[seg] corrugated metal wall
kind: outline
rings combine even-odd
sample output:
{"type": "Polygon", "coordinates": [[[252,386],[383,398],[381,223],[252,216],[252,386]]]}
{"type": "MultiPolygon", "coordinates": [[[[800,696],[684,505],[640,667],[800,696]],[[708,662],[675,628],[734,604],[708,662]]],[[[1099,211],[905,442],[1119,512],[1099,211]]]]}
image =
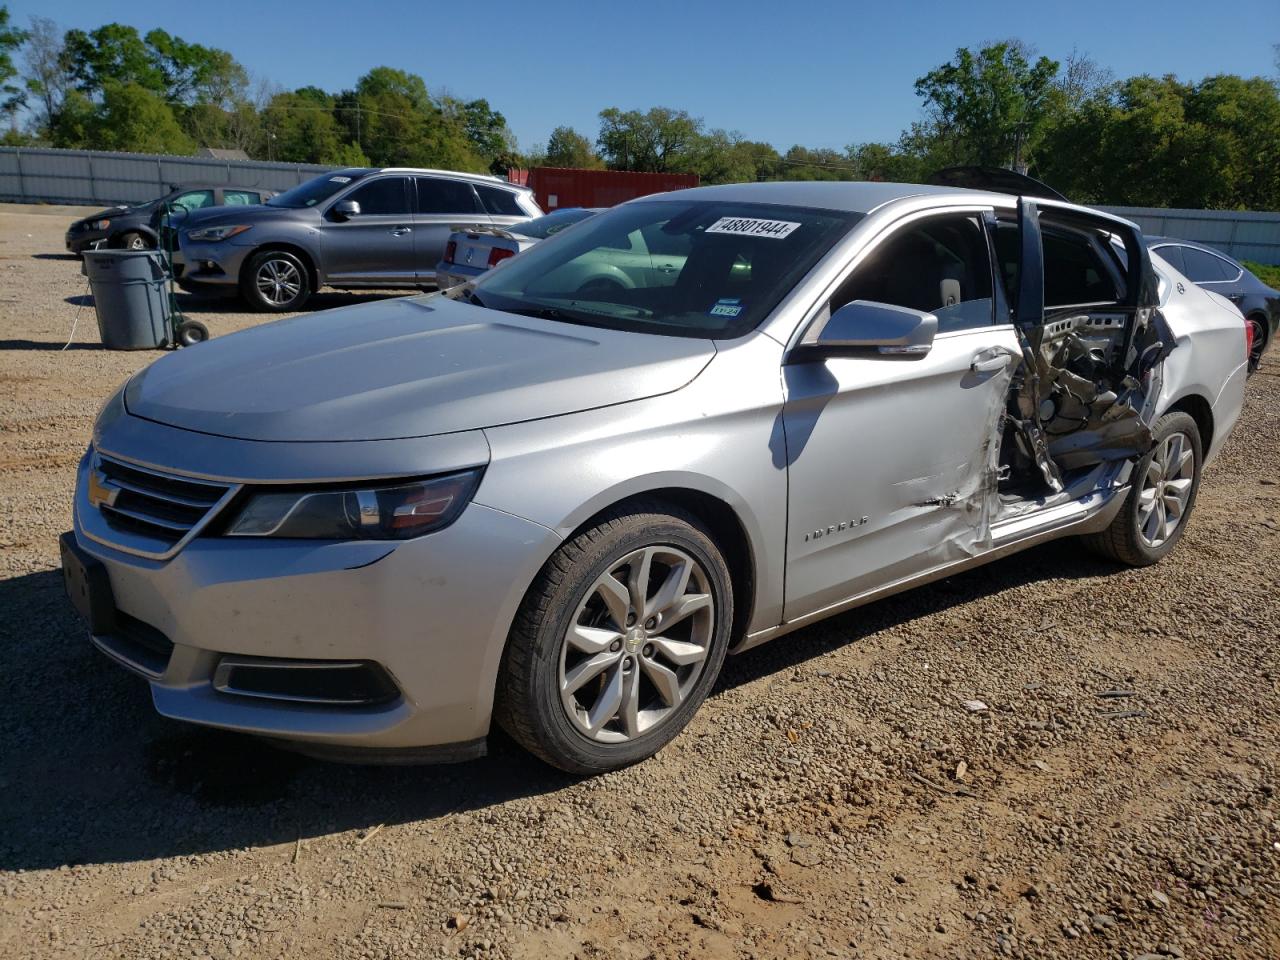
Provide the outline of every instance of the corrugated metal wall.
{"type": "Polygon", "coordinates": [[[104,205],[142,202],[167,193],[173,184],[203,183],[285,190],[330,168],[318,165],[243,161],[224,161],[205,158],[43,148],[0,147],[0,200],[12,202],[38,202],[104,205]]]}
{"type": "Polygon", "coordinates": [[[1100,208],[1136,222],[1147,235],[1177,237],[1210,245],[1237,259],[1245,259],[1268,264],[1280,264],[1280,212],[1222,211],[1109,206],[1100,208]]]}

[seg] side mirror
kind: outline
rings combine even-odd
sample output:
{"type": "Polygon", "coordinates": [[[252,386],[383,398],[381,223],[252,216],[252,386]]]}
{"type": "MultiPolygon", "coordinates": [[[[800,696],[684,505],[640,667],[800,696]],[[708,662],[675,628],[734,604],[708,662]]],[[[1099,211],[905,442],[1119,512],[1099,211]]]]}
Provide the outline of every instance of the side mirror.
{"type": "Polygon", "coordinates": [[[884,303],[859,300],[848,303],[836,310],[814,339],[801,344],[802,352],[809,355],[833,356],[870,353],[889,355],[923,355],[929,352],[937,331],[938,319],[932,314],[884,303]]]}
{"type": "Polygon", "coordinates": [[[347,220],[359,216],[361,212],[361,208],[359,202],[352,200],[344,200],[335,205],[332,212],[340,220],[347,220]]]}

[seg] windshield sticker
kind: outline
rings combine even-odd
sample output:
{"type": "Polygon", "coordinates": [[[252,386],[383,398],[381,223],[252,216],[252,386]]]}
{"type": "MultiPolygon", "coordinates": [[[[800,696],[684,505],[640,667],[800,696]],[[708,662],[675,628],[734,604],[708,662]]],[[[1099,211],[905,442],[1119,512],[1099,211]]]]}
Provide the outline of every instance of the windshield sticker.
{"type": "Polygon", "coordinates": [[[732,318],[739,316],[744,309],[739,298],[721,298],[708,312],[708,316],[732,318]]]}
{"type": "Polygon", "coordinates": [[[783,239],[801,225],[801,223],[754,218],[722,217],[705,230],[706,234],[730,234],[778,239],[783,239]]]}
{"type": "Polygon", "coordinates": [[[341,176],[334,176],[330,177],[330,182],[343,184],[351,182],[351,177],[341,176]]]}

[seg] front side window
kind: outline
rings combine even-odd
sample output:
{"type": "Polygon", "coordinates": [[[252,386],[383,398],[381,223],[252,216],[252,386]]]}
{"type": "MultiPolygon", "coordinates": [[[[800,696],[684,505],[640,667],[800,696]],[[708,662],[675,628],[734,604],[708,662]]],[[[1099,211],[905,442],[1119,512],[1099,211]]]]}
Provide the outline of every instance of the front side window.
{"type": "Polygon", "coordinates": [[[342,199],[360,203],[360,217],[377,215],[404,216],[409,213],[409,203],[406,189],[408,177],[381,177],[364,184],[342,199]]]}
{"type": "Polygon", "coordinates": [[[737,337],[756,327],[827,251],[861,218],[862,214],[768,204],[673,200],[628,203],[594,217],[572,230],[542,242],[498,270],[487,272],[462,296],[494,309],[587,325],[678,336],[716,338],[737,337]]]}
{"type": "Polygon", "coordinates": [[[178,196],[170,202],[173,207],[189,211],[214,205],[215,198],[212,190],[188,191],[178,196]]]}
{"type": "Polygon", "coordinates": [[[474,214],[480,212],[474,191],[469,183],[462,181],[430,177],[417,177],[417,213],[422,214],[474,214]]]}
{"type": "Polygon", "coordinates": [[[993,323],[992,276],[986,236],[978,217],[971,214],[937,216],[908,225],[880,244],[836,292],[829,305],[832,311],[856,299],[904,307],[936,315],[939,333],[988,326],[993,323]]]}

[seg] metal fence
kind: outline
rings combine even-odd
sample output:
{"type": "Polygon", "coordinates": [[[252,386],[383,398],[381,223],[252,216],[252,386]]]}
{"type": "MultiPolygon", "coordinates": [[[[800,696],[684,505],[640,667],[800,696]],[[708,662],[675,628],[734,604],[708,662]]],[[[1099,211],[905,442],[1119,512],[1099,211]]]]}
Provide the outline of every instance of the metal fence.
{"type": "Polygon", "coordinates": [[[285,190],[330,168],[321,165],[235,160],[48,148],[0,147],[0,200],[23,203],[52,203],[109,205],[147,201],[168,192],[175,184],[199,183],[285,190]]]}
{"type": "Polygon", "coordinates": [[[1150,236],[1167,236],[1203,243],[1216,248],[1237,259],[1245,259],[1267,264],[1280,264],[1280,212],[1226,211],[1107,206],[1102,209],[1134,221],[1150,236]]]}

